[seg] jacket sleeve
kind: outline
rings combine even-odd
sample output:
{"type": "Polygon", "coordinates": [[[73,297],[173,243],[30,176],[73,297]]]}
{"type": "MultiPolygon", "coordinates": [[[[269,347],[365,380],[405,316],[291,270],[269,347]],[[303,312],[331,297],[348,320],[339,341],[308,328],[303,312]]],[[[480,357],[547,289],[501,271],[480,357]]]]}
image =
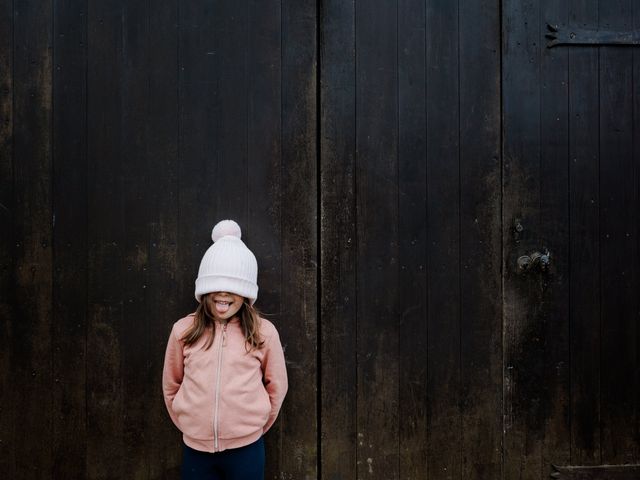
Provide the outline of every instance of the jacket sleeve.
{"type": "Polygon", "coordinates": [[[179,428],[177,418],[173,411],[172,406],[174,398],[180,387],[183,379],[184,369],[184,359],[182,347],[172,328],[169,338],[165,354],[162,383],[165,403],[169,414],[174,424],[179,428]]]}
{"type": "Polygon", "coordinates": [[[288,381],[284,353],[277,330],[267,341],[265,345],[265,352],[262,363],[263,377],[263,382],[269,395],[271,406],[271,410],[267,422],[263,428],[263,434],[267,432],[276,420],[288,388],[288,381]]]}

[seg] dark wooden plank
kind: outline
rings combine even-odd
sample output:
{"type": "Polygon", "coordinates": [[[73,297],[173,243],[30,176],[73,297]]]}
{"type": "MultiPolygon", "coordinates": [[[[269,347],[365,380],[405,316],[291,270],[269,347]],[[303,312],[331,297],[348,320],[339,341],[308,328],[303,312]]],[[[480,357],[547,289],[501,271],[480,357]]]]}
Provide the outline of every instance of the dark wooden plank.
{"type": "MultiPolygon", "coordinates": [[[[215,37],[215,27],[217,20],[216,3],[199,1],[177,4],[178,45],[177,49],[178,71],[178,87],[177,192],[175,271],[176,302],[175,307],[176,315],[166,321],[165,343],[173,322],[194,311],[198,305],[194,297],[194,284],[202,256],[212,243],[211,234],[212,228],[219,219],[216,214],[216,196],[213,192],[217,181],[216,169],[217,165],[216,146],[218,131],[216,127],[218,112],[217,63],[215,37]]],[[[167,413],[164,420],[170,424],[173,442],[166,468],[181,463],[181,433],[171,424],[167,413]]]]}
{"type": "MultiPolygon", "coordinates": [[[[260,290],[256,306],[269,316],[280,332],[284,323],[299,322],[298,318],[289,318],[282,311],[282,293],[285,287],[282,283],[282,200],[280,194],[282,190],[282,98],[281,3],[273,0],[251,0],[248,4],[248,103],[248,160],[247,193],[248,203],[247,221],[243,234],[259,262],[258,284],[260,290]]],[[[294,406],[288,406],[289,397],[284,400],[282,412],[265,437],[267,457],[265,479],[280,478],[286,461],[284,457],[301,453],[285,451],[281,448],[284,436],[283,427],[287,422],[286,410],[294,406]]],[[[282,334],[281,338],[285,356],[289,360],[287,347],[294,339],[282,334]]],[[[288,395],[294,395],[290,392],[298,386],[292,385],[288,395]]]]}
{"type": "MultiPolygon", "coordinates": [[[[179,433],[169,418],[165,407],[161,384],[164,354],[171,324],[187,312],[180,310],[176,279],[179,275],[177,261],[178,197],[178,68],[178,5],[160,1],[151,3],[148,12],[149,20],[148,43],[154,47],[149,50],[148,92],[149,96],[146,151],[147,172],[150,208],[148,273],[146,293],[146,325],[149,344],[149,354],[145,379],[148,407],[147,411],[148,459],[148,479],[179,478],[177,470],[180,463],[180,442],[179,433]]],[[[195,302],[190,295],[187,300],[195,302]]]]}
{"type": "Polygon", "coordinates": [[[317,200],[316,105],[316,0],[287,0],[282,2],[282,112],[282,156],[281,203],[286,206],[281,213],[281,243],[282,279],[280,336],[289,340],[287,352],[289,379],[294,388],[290,390],[282,411],[283,418],[281,452],[298,452],[294,455],[283,455],[280,470],[280,477],[317,479],[318,430],[317,417],[317,252],[317,200]]]}
{"type": "Polygon", "coordinates": [[[13,127],[13,1],[1,0],[0,5],[0,77],[0,221],[2,226],[0,236],[0,314],[0,469],[8,478],[16,477],[15,462],[15,449],[8,447],[13,443],[15,425],[14,378],[12,366],[13,356],[13,323],[17,321],[15,314],[15,275],[14,258],[15,244],[14,205],[13,127]]]}
{"type": "Polygon", "coordinates": [[[53,438],[54,462],[51,476],[55,478],[86,478],[86,442],[88,433],[86,427],[86,349],[87,245],[87,105],[86,101],[87,89],[86,77],[87,55],[87,6],[85,1],[68,1],[54,4],[53,50],[55,54],[55,67],[53,71],[53,163],[54,255],[52,324],[53,358],[53,438]]]}
{"type": "MultiPolygon", "coordinates": [[[[539,305],[537,320],[543,335],[538,353],[543,384],[539,386],[543,416],[542,437],[542,477],[546,479],[551,469],[551,463],[565,464],[570,462],[571,429],[569,412],[570,404],[570,356],[569,273],[569,164],[567,155],[569,142],[568,117],[568,74],[567,49],[545,49],[544,37],[546,25],[543,20],[540,24],[539,42],[541,86],[540,109],[540,195],[538,243],[540,248],[548,249],[551,253],[551,265],[542,275],[543,298],[539,305]]],[[[540,13],[542,19],[553,18],[562,25],[568,24],[568,7],[566,3],[549,0],[541,0],[540,13]]]]}
{"type": "Polygon", "coordinates": [[[399,194],[398,201],[399,259],[398,300],[401,305],[399,323],[399,377],[398,381],[399,391],[399,478],[421,480],[427,476],[427,352],[424,346],[427,342],[427,260],[426,255],[428,233],[424,223],[427,214],[426,155],[426,71],[425,67],[426,51],[426,2],[411,0],[399,0],[398,5],[398,169],[399,194]]]}
{"type": "Polygon", "coordinates": [[[398,199],[397,22],[397,9],[395,4],[378,0],[357,2],[355,15],[356,33],[356,153],[357,258],[357,426],[357,476],[389,480],[399,478],[398,455],[398,373],[398,291],[394,287],[398,281],[398,199]]]}
{"type": "Polygon", "coordinates": [[[501,239],[500,120],[500,3],[494,0],[476,1],[459,1],[460,130],[460,350],[461,412],[462,416],[461,449],[462,455],[461,478],[478,479],[500,479],[502,464],[502,330],[501,239]]]}
{"type": "Polygon", "coordinates": [[[180,317],[194,311],[197,305],[194,295],[194,284],[202,256],[211,244],[211,231],[217,220],[216,195],[212,193],[218,181],[216,150],[218,130],[215,126],[219,112],[217,108],[219,100],[217,69],[218,65],[214,43],[217,18],[216,3],[200,1],[178,4],[179,41],[178,50],[179,86],[179,169],[177,259],[177,273],[176,278],[180,317]]]}
{"type": "MultiPolygon", "coordinates": [[[[633,463],[639,450],[634,430],[636,418],[634,377],[637,367],[637,297],[638,291],[633,272],[638,253],[638,243],[632,232],[637,232],[637,218],[631,205],[639,205],[634,176],[633,139],[633,83],[632,50],[622,48],[600,47],[600,270],[602,279],[601,304],[601,462],[612,464],[633,463]]],[[[621,30],[631,28],[633,8],[631,0],[608,0],[599,2],[599,28],[621,30]]]]}
{"type": "Polygon", "coordinates": [[[128,476],[123,467],[125,454],[123,416],[126,408],[122,392],[121,345],[123,318],[123,283],[125,268],[123,260],[125,246],[123,166],[122,105],[123,5],[119,1],[106,4],[93,2],[88,5],[87,126],[88,189],[87,204],[87,235],[88,249],[86,370],[87,374],[87,432],[87,478],[123,478],[128,476]]]}
{"type": "MultiPolygon", "coordinates": [[[[215,187],[218,183],[217,159],[216,150],[218,135],[217,125],[219,112],[218,65],[215,27],[218,23],[218,3],[198,1],[177,4],[178,46],[178,104],[177,218],[177,246],[175,254],[176,309],[178,316],[168,320],[166,324],[168,336],[172,322],[196,309],[197,303],[194,297],[194,284],[202,256],[212,243],[211,234],[212,228],[218,221],[215,187]]],[[[171,423],[174,433],[172,437],[175,441],[167,467],[181,459],[181,435],[171,423]]],[[[167,414],[165,421],[170,422],[167,414]]],[[[243,228],[243,239],[246,233],[243,228]]]]}
{"type": "Polygon", "coordinates": [[[427,82],[427,214],[426,227],[428,239],[427,250],[428,331],[428,423],[427,437],[428,479],[449,479],[460,478],[462,474],[462,419],[460,406],[461,394],[461,338],[460,213],[460,117],[458,108],[459,100],[459,42],[458,3],[441,0],[433,0],[427,4],[427,48],[426,52],[427,82]]]}
{"type": "MultiPolygon", "coordinates": [[[[639,159],[640,145],[640,103],[640,82],[636,81],[640,78],[640,54],[637,48],[632,51],[632,76],[634,80],[632,84],[633,134],[632,154],[635,176],[635,194],[634,203],[636,207],[640,205],[640,163],[639,159]]],[[[635,397],[634,401],[635,409],[635,430],[636,434],[635,441],[635,463],[640,464],[640,429],[640,329],[636,324],[636,339],[635,343],[636,353],[635,378],[635,397]]],[[[640,208],[635,208],[635,231],[631,234],[636,236],[635,255],[632,259],[632,291],[640,292],[640,208]]],[[[634,7],[632,11],[633,21],[632,25],[634,29],[640,29],[640,9],[634,7]]],[[[635,312],[640,312],[640,296],[635,295],[635,312]]]]}
{"type": "Polygon", "coordinates": [[[504,414],[503,478],[538,479],[542,476],[542,454],[544,426],[550,407],[547,396],[540,386],[549,380],[545,377],[544,360],[540,354],[545,339],[544,322],[541,318],[540,306],[545,296],[545,276],[536,271],[518,275],[516,264],[518,257],[540,249],[540,230],[541,126],[541,100],[540,41],[541,31],[539,3],[533,0],[521,1],[506,0],[503,4],[503,252],[503,296],[504,414]]]}
{"type": "Polygon", "coordinates": [[[216,3],[217,20],[213,34],[214,46],[213,50],[218,66],[215,72],[219,93],[217,105],[219,112],[212,125],[216,132],[215,159],[220,170],[215,180],[216,203],[220,214],[225,218],[235,219],[241,226],[246,228],[247,208],[247,194],[246,187],[248,172],[247,154],[248,148],[248,98],[247,94],[248,78],[248,19],[250,14],[247,1],[226,0],[216,3]],[[239,188],[238,181],[246,188],[239,188]]]}
{"type": "Polygon", "coordinates": [[[356,478],[356,322],[356,268],[355,142],[355,1],[329,0],[321,4],[320,71],[320,186],[321,213],[320,254],[321,276],[320,294],[321,320],[319,324],[321,341],[320,394],[321,426],[320,455],[320,478],[324,480],[356,478]]]}
{"type": "MultiPolygon", "coordinates": [[[[571,463],[581,465],[600,464],[600,277],[599,244],[599,140],[598,136],[599,116],[598,49],[590,47],[575,47],[568,50],[569,100],[569,162],[570,286],[569,304],[571,339],[571,463]]],[[[573,0],[569,3],[570,15],[570,26],[597,27],[598,19],[598,0],[573,0]]]]}
{"type": "Polygon", "coordinates": [[[51,86],[52,66],[51,35],[52,15],[51,4],[43,5],[22,3],[14,4],[13,27],[14,48],[13,53],[13,124],[14,226],[15,306],[12,336],[13,348],[12,370],[15,376],[15,434],[11,445],[6,446],[15,450],[16,474],[24,478],[49,478],[53,467],[52,436],[52,363],[51,326],[52,278],[52,205],[51,178],[52,172],[51,131],[52,97],[51,86]]]}
{"type": "Polygon", "coordinates": [[[122,81],[121,154],[122,164],[121,175],[123,202],[123,219],[125,235],[123,249],[123,260],[124,271],[120,280],[124,287],[119,343],[121,347],[120,376],[124,409],[122,417],[123,429],[122,444],[126,453],[121,459],[123,470],[129,478],[148,478],[148,446],[150,437],[144,434],[147,430],[147,392],[151,389],[146,380],[146,372],[149,355],[149,318],[146,299],[148,276],[149,250],[148,223],[152,211],[151,207],[147,159],[149,105],[154,100],[149,97],[148,85],[149,53],[155,46],[149,43],[148,6],[147,0],[129,0],[123,4],[121,20],[122,24],[122,81]]]}

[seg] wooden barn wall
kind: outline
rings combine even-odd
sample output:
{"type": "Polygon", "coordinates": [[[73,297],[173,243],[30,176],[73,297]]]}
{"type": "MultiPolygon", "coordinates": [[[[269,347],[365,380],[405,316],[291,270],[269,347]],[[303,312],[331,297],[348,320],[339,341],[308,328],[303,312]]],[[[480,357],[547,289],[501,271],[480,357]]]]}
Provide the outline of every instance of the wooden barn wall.
{"type": "Polygon", "coordinates": [[[177,478],[180,459],[180,437],[166,415],[160,384],[164,352],[172,323],[195,309],[194,282],[201,256],[211,243],[211,228],[220,218],[236,218],[243,230],[243,237],[260,261],[258,306],[279,328],[286,351],[292,387],[280,418],[267,438],[269,478],[316,478],[316,372],[317,284],[316,25],[315,1],[222,1],[168,2],[69,0],[57,2],[2,2],[0,38],[1,113],[2,308],[0,442],[1,478],[86,478],[141,479],[177,478]]]}
{"type": "Polygon", "coordinates": [[[631,0],[227,0],[185,2],[69,0],[40,3],[0,0],[0,411],[0,474],[1,478],[177,479],[181,439],[166,413],[160,386],[163,355],[172,322],[194,310],[193,287],[200,258],[210,244],[210,228],[221,218],[236,218],[259,262],[259,297],[256,305],[280,328],[291,386],[279,419],[267,436],[267,479],[501,480],[548,478],[552,465],[640,464],[640,155],[640,49],[631,47],[563,46],[546,49],[547,22],[566,27],[619,30],[640,29],[640,8],[631,0]],[[517,272],[519,256],[550,250],[548,271],[517,272]]]}
{"type": "Polygon", "coordinates": [[[501,347],[500,112],[500,26],[498,1],[355,1],[328,0],[323,2],[321,49],[321,297],[321,474],[325,480],[363,478],[396,479],[500,478],[501,472],[501,412],[502,382],[501,347]]]}

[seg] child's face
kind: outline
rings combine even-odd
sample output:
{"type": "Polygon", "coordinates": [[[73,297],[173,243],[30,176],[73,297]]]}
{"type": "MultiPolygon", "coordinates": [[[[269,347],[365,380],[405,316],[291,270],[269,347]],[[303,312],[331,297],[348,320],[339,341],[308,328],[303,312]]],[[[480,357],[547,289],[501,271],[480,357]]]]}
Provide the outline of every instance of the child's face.
{"type": "Polygon", "coordinates": [[[243,297],[236,294],[225,292],[212,292],[205,296],[208,303],[209,310],[217,320],[227,320],[234,316],[239,311],[243,304],[243,297]]]}

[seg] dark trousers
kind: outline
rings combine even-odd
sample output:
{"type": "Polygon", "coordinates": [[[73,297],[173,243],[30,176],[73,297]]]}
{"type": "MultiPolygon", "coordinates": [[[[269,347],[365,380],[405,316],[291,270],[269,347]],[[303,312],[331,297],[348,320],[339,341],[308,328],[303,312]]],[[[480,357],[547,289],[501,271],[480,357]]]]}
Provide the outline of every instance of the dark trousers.
{"type": "Polygon", "coordinates": [[[183,454],[181,470],[181,480],[264,480],[265,451],[263,436],[256,441],[243,447],[229,449],[214,453],[198,451],[189,447],[183,443],[183,454]]]}

